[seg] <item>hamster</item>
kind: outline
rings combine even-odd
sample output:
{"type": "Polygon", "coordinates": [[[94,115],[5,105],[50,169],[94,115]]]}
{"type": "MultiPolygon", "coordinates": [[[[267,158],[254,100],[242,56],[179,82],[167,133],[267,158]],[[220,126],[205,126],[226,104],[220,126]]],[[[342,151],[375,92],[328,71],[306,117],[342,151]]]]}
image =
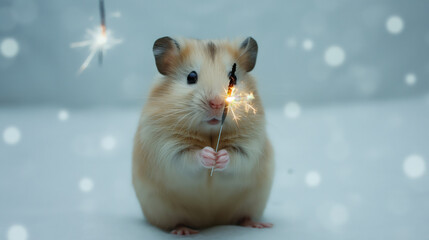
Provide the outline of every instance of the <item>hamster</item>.
{"type": "Polygon", "coordinates": [[[257,41],[250,37],[242,41],[212,40],[203,40],[163,37],[155,41],[153,48],[156,66],[161,75],[157,78],[141,114],[134,142],[132,173],[133,186],[145,217],[149,223],[174,234],[185,235],[197,233],[199,229],[220,225],[238,225],[257,228],[272,227],[271,223],[256,222],[263,213],[271,188],[274,170],[273,150],[266,133],[264,110],[259,96],[255,79],[250,73],[255,66],[258,49],[257,41]],[[229,112],[224,123],[218,153],[214,150],[218,138],[221,118],[225,102],[226,89],[229,82],[228,75],[236,62],[237,90],[254,94],[252,104],[257,113],[246,113],[244,108],[234,109],[235,116],[241,116],[238,120],[229,112]],[[215,170],[213,176],[209,176],[213,166],[215,170]]]}

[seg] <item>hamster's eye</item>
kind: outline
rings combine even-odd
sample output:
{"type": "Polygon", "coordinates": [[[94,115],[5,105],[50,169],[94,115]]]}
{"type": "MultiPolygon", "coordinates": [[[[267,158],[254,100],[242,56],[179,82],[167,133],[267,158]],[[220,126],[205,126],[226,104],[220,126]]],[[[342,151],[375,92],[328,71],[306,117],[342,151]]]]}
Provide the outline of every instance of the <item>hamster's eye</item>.
{"type": "Polygon", "coordinates": [[[192,71],[187,77],[187,83],[190,84],[195,84],[197,82],[198,78],[198,76],[196,72],[194,71],[192,71]]]}

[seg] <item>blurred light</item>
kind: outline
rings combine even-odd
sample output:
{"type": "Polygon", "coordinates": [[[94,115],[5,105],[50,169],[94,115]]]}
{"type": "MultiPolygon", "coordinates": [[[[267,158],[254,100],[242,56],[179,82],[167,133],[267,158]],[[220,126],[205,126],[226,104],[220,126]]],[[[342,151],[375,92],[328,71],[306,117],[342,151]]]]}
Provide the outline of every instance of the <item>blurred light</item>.
{"type": "Polygon", "coordinates": [[[285,105],[284,109],[284,113],[287,118],[289,118],[293,119],[299,117],[301,113],[301,108],[299,104],[295,102],[289,102],[285,105]]]}
{"type": "Polygon", "coordinates": [[[415,74],[411,73],[410,73],[406,75],[404,81],[405,79],[405,83],[410,86],[414,85],[417,81],[417,78],[415,74]]]}
{"type": "Polygon", "coordinates": [[[325,52],[324,58],[326,63],[330,66],[335,67],[342,65],[345,60],[346,55],[345,54],[344,50],[340,47],[338,46],[333,45],[335,46],[330,46],[325,52]]]}
{"type": "Polygon", "coordinates": [[[228,96],[225,100],[230,103],[231,102],[235,100],[235,97],[233,96],[229,97],[228,96]]]}
{"type": "Polygon", "coordinates": [[[388,32],[392,34],[398,34],[402,32],[404,27],[404,24],[402,18],[398,16],[391,16],[387,19],[386,23],[386,27],[388,32]]]}
{"type": "Polygon", "coordinates": [[[0,47],[1,49],[1,51],[4,57],[11,58],[16,56],[19,51],[19,45],[17,41],[13,38],[5,38],[2,42],[0,47]]]}
{"type": "Polygon", "coordinates": [[[316,171],[311,171],[306,174],[305,182],[306,181],[307,186],[312,187],[316,187],[320,184],[321,180],[321,178],[320,174],[316,171]]]}
{"type": "Polygon", "coordinates": [[[422,156],[414,154],[415,155],[411,155],[406,158],[403,164],[403,169],[406,176],[412,179],[414,179],[422,177],[425,173],[426,169],[425,162],[422,156]]]}
{"type": "Polygon", "coordinates": [[[20,140],[21,139],[21,135],[20,131],[17,127],[11,126],[5,129],[3,133],[3,138],[6,144],[13,145],[17,144],[20,140]]]}
{"type": "Polygon", "coordinates": [[[107,40],[106,36],[102,35],[98,35],[100,36],[97,36],[95,40],[97,45],[101,45],[100,46],[105,44],[107,41],[107,40]]]}
{"type": "Polygon", "coordinates": [[[331,224],[332,222],[333,226],[339,226],[343,225],[347,222],[349,218],[349,214],[348,210],[345,206],[340,204],[335,204],[330,210],[330,215],[329,213],[331,224]]]}
{"type": "Polygon", "coordinates": [[[13,225],[8,229],[7,238],[9,240],[26,240],[28,236],[28,235],[27,231],[25,227],[21,225],[13,225]]]}
{"type": "Polygon", "coordinates": [[[302,45],[303,49],[307,51],[311,51],[313,48],[313,41],[309,39],[307,39],[303,41],[302,45]]]}
{"type": "Polygon", "coordinates": [[[101,147],[105,150],[110,151],[108,150],[113,150],[115,148],[116,144],[116,139],[112,136],[106,136],[102,138],[101,143],[101,147]]]}
{"type": "Polygon", "coordinates": [[[84,61],[79,70],[78,73],[80,73],[86,69],[89,65],[92,60],[98,53],[104,54],[98,56],[103,56],[106,52],[108,50],[112,48],[116,45],[122,43],[122,39],[117,39],[113,36],[113,32],[105,27],[100,25],[91,29],[87,29],[85,37],[85,40],[71,43],[70,46],[72,48],[88,48],[90,53],[84,61]]]}
{"type": "Polygon", "coordinates": [[[88,192],[92,191],[93,187],[94,187],[94,183],[93,183],[92,179],[88,178],[82,178],[79,183],[79,187],[82,192],[88,192]]]}
{"type": "Polygon", "coordinates": [[[63,109],[64,110],[60,110],[58,114],[58,119],[61,121],[65,121],[69,119],[69,112],[67,110],[63,109]]]}

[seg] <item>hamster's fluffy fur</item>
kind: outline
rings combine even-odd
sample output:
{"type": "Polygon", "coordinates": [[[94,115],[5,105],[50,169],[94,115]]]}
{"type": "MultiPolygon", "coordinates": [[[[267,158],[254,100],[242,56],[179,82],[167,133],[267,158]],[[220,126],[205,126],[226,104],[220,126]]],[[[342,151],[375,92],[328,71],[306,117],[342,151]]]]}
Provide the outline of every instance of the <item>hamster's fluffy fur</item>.
{"type": "Polygon", "coordinates": [[[161,75],[157,78],[142,112],[135,137],[133,156],[133,185],[145,217],[150,223],[162,229],[169,230],[180,224],[194,228],[204,228],[217,225],[236,224],[243,218],[259,219],[265,208],[272,184],[274,165],[272,148],[266,134],[264,112],[254,77],[250,73],[256,61],[257,46],[252,37],[243,41],[179,39],[166,37],[156,40],[154,47],[156,64],[161,75]],[[230,111],[224,125],[219,147],[228,151],[231,161],[224,171],[216,171],[210,177],[210,169],[203,168],[197,159],[197,152],[207,146],[216,147],[220,124],[214,126],[207,123],[208,100],[219,95],[223,98],[229,81],[228,76],[233,63],[237,63],[237,90],[245,92],[252,92],[255,98],[252,103],[257,113],[246,113],[244,108],[235,108],[235,113],[240,119],[234,120],[230,111]],[[198,82],[191,85],[187,84],[187,75],[192,71],[198,72],[198,82]]]}

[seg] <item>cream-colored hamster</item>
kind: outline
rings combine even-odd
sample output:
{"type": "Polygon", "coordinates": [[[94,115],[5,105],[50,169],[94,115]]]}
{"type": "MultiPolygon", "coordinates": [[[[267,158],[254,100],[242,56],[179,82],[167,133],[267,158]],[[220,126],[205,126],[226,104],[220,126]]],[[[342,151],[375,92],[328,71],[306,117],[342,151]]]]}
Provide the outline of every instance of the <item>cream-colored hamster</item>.
{"type": "Polygon", "coordinates": [[[155,41],[153,48],[157,69],[161,75],[157,78],[142,112],[135,138],[133,157],[133,185],[145,217],[151,224],[175,234],[186,235],[197,233],[197,229],[230,224],[259,228],[272,227],[270,223],[255,222],[262,216],[271,188],[274,169],[273,151],[266,133],[264,112],[255,80],[250,73],[256,62],[258,46],[255,40],[250,37],[242,41],[179,39],[164,37],[155,41]],[[218,152],[215,151],[225,99],[225,90],[228,86],[229,80],[228,76],[234,63],[236,63],[237,88],[241,91],[254,94],[253,105],[257,113],[246,113],[244,108],[235,108],[235,114],[242,117],[235,121],[229,112],[224,124],[218,152]],[[215,168],[214,175],[210,176],[211,167],[215,168]]]}

